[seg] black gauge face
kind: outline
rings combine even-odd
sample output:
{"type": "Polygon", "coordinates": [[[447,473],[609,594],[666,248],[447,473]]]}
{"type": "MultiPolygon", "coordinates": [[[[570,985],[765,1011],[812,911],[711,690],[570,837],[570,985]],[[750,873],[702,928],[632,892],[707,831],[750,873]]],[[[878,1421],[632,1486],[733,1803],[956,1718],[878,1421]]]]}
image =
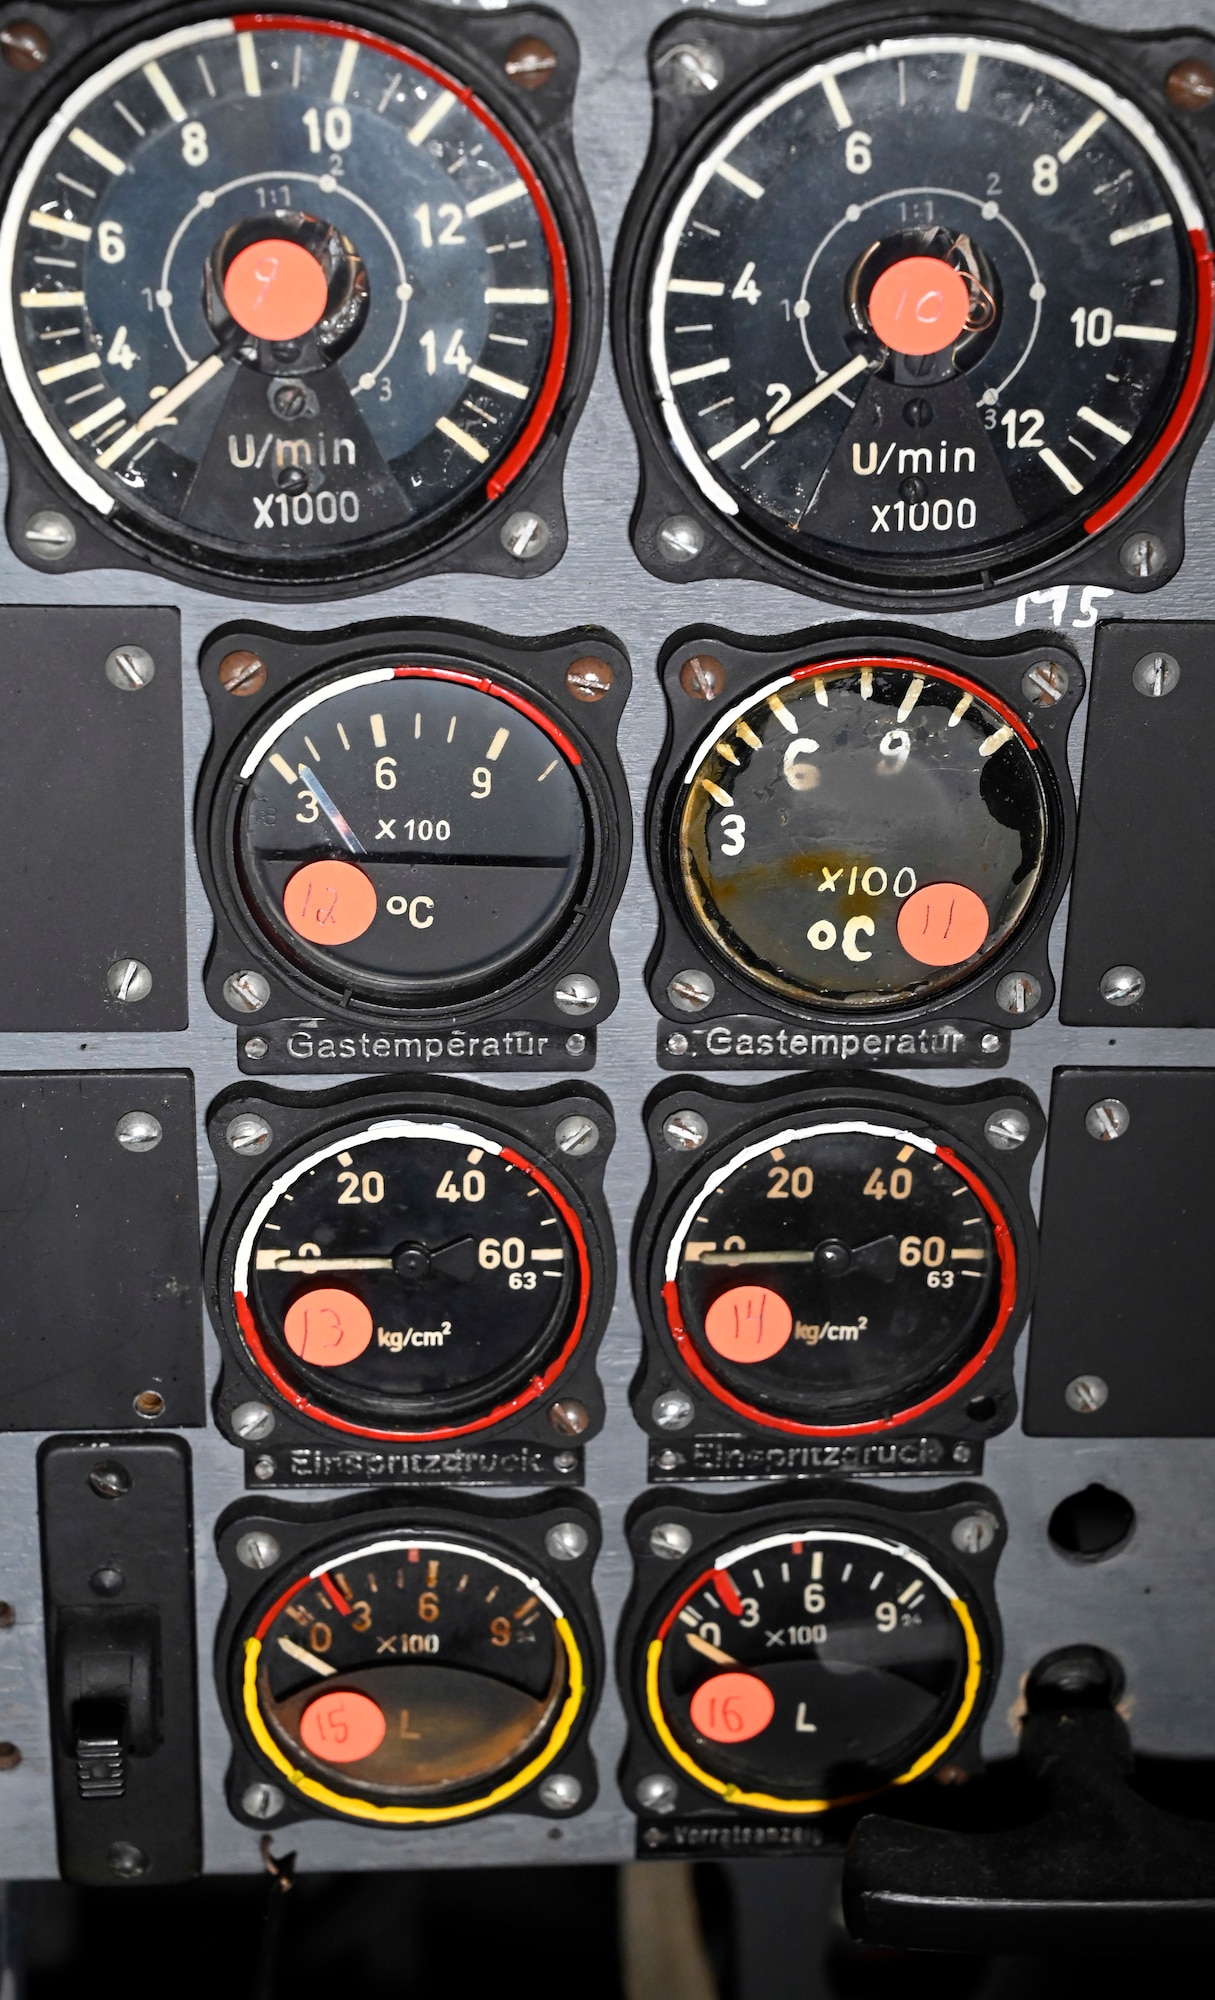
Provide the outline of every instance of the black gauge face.
{"type": "Polygon", "coordinates": [[[732,967],[763,987],[801,1005],[872,1009],[920,1003],[977,975],[1007,946],[1033,902],[1048,860],[1048,806],[1036,744],[1021,720],[990,694],[953,674],[917,662],[878,660],[799,670],[758,691],[723,719],[690,761],[672,824],[675,868],[695,923],[732,967]]]}
{"type": "Polygon", "coordinates": [[[481,677],[438,669],[380,667],[332,681],[290,704],[244,754],[235,848],[238,892],[278,951],[320,983],[389,1008],[441,1003],[493,990],[528,969],[553,941],[585,878],[590,844],[576,748],[534,705],[481,677]]]}
{"type": "Polygon", "coordinates": [[[648,357],[668,440],[711,506],[807,565],[859,581],[923,589],[973,583],[1075,544],[1117,516],[1160,466],[1192,415],[1209,366],[1210,324],[1196,325],[1196,258],[1208,249],[1203,213],[1184,175],[1145,115],[1100,80],[1040,49],[943,32],[872,43],[790,76],[739,116],[686,174],[663,230],[650,280],[648,357]]]}
{"type": "Polygon", "coordinates": [[[561,387],[570,333],[565,254],[545,192],[518,147],[468,88],[408,51],[356,28],[269,15],[197,22],[125,52],[78,89],[32,147],[11,194],[1,239],[0,342],[7,382],[29,432],[62,479],[90,507],[201,566],[288,578],[310,570],[344,577],[406,554],[507,487],[539,443],[561,387]]]}
{"type": "Polygon", "coordinates": [[[735,1409],[795,1428],[863,1428],[920,1411],[958,1389],[987,1357],[1008,1322],[1016,1290],[1013,1240],[992,1196],[954,1152],[923,1134],[841,1112],[743,1146],[686,1199],[664,1249],[662,1275],[668,1324],[689,1366],[701,1381],[735,1409]]]}
{"type": "Polygon", "coordinates": [[[650,1720],[684,1772],[733,1804],[787,1812],[815,1812],[919,1775],[939,1760],[973,1713],[983,1658],[969,1607],[924,1557],[905,1545],[870,1533],[818,1527],[773,1534],[720,1554],[668,1611],[646,1662],[650,1720]]]}
{"type": "Polygon", "coordinates": [[[296,1791],[328,1809],[373,1822],[439,1821],[466,1816],[513,1797],[558,1753],[584,1697],[585,1673],[571,1627],[550,1591],[516,1564],[452,1537],[389,1535],[327,1555],[272,1605],[244,1642],[239,1667],[243,1713],[260,1747],[296,1791]]]}
{"type": "Polygon", "coordinates": [[[236,1316],[254,1361],[299,1410],[342,1428],[389,1436],[481,1427],[522,1407],[547,1389],[572,1352],[585,1320],[589,1280],[585,1239],[574,1212],[539,1166],[502,1140],[446,1120],[391,1118],[322,1142],[263,1189],[238,1236],[232,1280],[236,1316]]]}

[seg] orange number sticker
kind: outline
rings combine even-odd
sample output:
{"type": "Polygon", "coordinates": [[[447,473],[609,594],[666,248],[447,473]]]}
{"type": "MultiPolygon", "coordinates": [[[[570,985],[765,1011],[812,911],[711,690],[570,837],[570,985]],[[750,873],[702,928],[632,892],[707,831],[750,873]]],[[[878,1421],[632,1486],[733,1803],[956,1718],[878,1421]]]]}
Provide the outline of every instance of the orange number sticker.
{"type": "Polygon", "coordinates": [[[897,921],[898,938],[907,954],[920,964],[941,967],[959,964],[979,950],[989,934],[989,914],[980,896],[962,884],[940,883],[920,887],[901,904],[897,921]]]}
{"type": "Polygon", "coordinates": [[[708,1309],[705,1322],[706,1337],[715,1352],[736,1363],[753,1363],[766,1360],[781,1350],[790,1338],[793,1322],[791,1309],[780,1295],[763,1286],[744,1285],[732,1288],[719,1296],[708,1309]]]}
{"type": "Polygon", "coordinates": [[[371,879],[357,866],[341,860],[324,860],[305,865],[290,878],[283,893],[284,914],[294,932],[311,943],[334,946],[352,941],[367,932],[377,913],[377,894],[371,879]]]}
{"type": "Polygon", "coordinates": [[[304,1709],[300,1721],[300,1736],[304,1746],[312,1755],[327,1762],[342,1764],[358,1761],[371,1755],[378,1749],[386,1733],[385,1717],[378,1705],[367,1696],[352,1690],[322,1693],[304,1709]]]}
{"type": "Polygon", "coordinates": [[[336,1288],[317,1288],[298,1297],[286,1311],[284,1329],[288,1344],[295,1354],[312,1365],[322,1367],[340,1367],[358,1358],[370,1344],[373,1333],[372,1315],[362,1299],[350,1291],[336,1288]]]}
{"type": "Polygon", "coordinates": [[[690,1704],[691,1722],[699,1734],[715,1742],[739,1742],[757,1736],[769,1726],[775,1710],[774,1697],[766,1683],[753,1673],[725,1672],[708,1679],[696,1689],[690,1704]]]}

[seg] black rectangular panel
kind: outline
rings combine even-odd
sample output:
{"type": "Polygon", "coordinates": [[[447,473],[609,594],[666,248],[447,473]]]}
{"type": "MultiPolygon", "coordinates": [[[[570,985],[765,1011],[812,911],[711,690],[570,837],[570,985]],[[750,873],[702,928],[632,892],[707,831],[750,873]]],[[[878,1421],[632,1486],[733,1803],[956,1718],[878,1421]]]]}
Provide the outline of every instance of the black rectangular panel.
{"type": "Polygon", "coordinates": [[[189,1074],[174,1072],[0,1074],[0,1430],[100,1429],[136,1423],[135,1396],[160,1396],[165,1425],[200,1425],[205,1421],[193,1084],[189,1074]],[[152,1114],[162,1134],[150,1151],[130,1151],[115,1136],[120,1121],[131,1112],[152,1114]]]}
{"type": "MultiPolygon", "coordinates": [[[[1215,1210],[1215,1160],[1208,1138],[1215,1112],[1215,1070],[1122,1068],[1057,1070],[1052,1095],[1041,1219],[1041,1265],[1030,1336],[1024,1422],[1027,1432],[1043,1436],[1172,1437],[1215,1435],[1215,1343],[1211,1336],[1211,1217],[1215,1210]],[[1093,1138],[1085,1125],[1091,1108],[1111,1099],[1126,1109],[1130,1122],[1117,1138],[1093,1138]],[[1089,1413],[1068,1406],[1068,1384],[1095,1376],[1109,1389],[1106,1401],[1089,1413]]],[[[1093,1121],[1106,1127],[1121,1122],[1118,1112],[1093,1121]]]]}
{"type": "Polygon", "coordinates": [[[188,1024],[185,943],[183,759],[179,614],[173,609],[0,607],[0,849],[8,859],[0,884],[0,927],[7,946],[0,958],[0,1031],[184,1029],[188,1024]],[[146,685],[116,687],[105,672],[108,656],[136,646],[152,658],[155,671],[146,685]],[[152,974],[151,989],[138,1001],[115,998],[106,982],[110,967],[135,960],[152,974]]]}
{"type": "Polygon", "coordinates": [[[1098,629],[1090,688],[1077,843],[1060,1006],[1064,1023],[1155,1026],[1215,1026],[1215,792],[1209,779],[1209,745],[1215,736],[1215,675],[1211,668],[1215,624],[1111,622],[1098,629]],[[1169,692],[1156,696],[1141,692],[1134,682],[1135,664],[1163,652],[1181,669],[1169,692]],[[1147,981],[1141,998],[1130,1005],[1114,1005],[1101,995],[1101,977],[1115,967],[1135,967],[1147,981]]]}
{"type": "Polygon", "coordinates": [[[200,1872],[202,1859],[195,1648],[190,1453],[183,1439],[111,1437],[104,1444],[76,1438],[49,1439],[39,1454],[39,1484],[54,1789],[60,1867],[65,1879],[91,1885],[156,1884],[184,1880],[200,1872]]]}

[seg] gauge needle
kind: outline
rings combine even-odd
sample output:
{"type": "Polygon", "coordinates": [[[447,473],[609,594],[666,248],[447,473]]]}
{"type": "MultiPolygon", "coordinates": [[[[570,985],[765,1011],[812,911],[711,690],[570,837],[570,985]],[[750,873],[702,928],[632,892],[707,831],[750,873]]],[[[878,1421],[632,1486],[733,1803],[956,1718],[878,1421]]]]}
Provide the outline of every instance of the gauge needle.
{"type": "Polygon", "coordinates": [[[300,1257],[292,1258],[272,1250],[257,1252],[257,1268],[287,1273],[325,1273],[382,1270],[393,1270],[394,1264],[392,1257],[352,1257],[344,1258],[300,1257]]]}
{"type": "Polygon", "coordinates": [[[103,452],[97,457],[96,464],[101,469],[108,469],[150,430],[169,419],[176,410],[207,385],[226,365],[230,355],[221,348],[206,358],[154,403],[103,452]]]}
{"type": "MultiPolygon", "coordinates": [[[[818,1247],[804,1250],[764,1250],[760,1249],[703,1253],[695,1261],[704,1266],[730,1268],[749,1265],[792,1265],[813,1264],[819,1256],[818,1247]]],[[[888,1235],[851,1249],[846,1268],[850,1270],[867,1269],[871,1275],[882,1277],[895,1275],[892,1268],[889,1272],[879,1268],[887,1263],[896,1249],[896,1238],[888,1235]]]]}
{"type": "Polygon", "coordinates": [[[804,396],[787,406],[769,424],[769,433],[773,436],[782,434],[834,394],[840,388],[860,374],[869,371],[874,365],[868,356],[859,355],[832,374],[826,377],[804,396]]]}
{"type": "Polygon", "coordinates": [[[309,767],[301,764],[299,768],[299,776],[325,814],[349,852],[362,855],[368,852],[354,833],[345,817],[330,797],[322,784],[309,767]]]}
{"type": "Polygon", "coordinates": [[[338,1671],[333,1665],[311,1654],[291,1639],[281,1636],[277,1643],[281,1650],[322,1677],[334,1675],[338,1671]]]}
{"type": "Polygon", "coordinates": [[[719,1647],[712,1644],[693,1632],[685,1633],[689,1647],[718,1664],[728,1666],[738,1666],[737,1660],[719,1647]]]}

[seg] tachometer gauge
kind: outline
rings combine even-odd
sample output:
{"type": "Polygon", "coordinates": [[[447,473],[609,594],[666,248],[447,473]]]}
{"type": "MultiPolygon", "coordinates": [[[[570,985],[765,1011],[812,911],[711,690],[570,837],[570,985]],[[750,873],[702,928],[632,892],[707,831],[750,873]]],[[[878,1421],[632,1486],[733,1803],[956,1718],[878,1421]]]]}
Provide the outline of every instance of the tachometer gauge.
{"type": "Polygon", "coordinates": [[[1169,141],[1125,90],[1071,56],[996,32],[958,32],[955,22],[900,36],[885,11],[862,40],[855,14],[809,44],[804,34],[747,97],[712,115],[702,136],[652,170],[652,205],[634,242],[631,343],[644,417],[674,474],[723,529],[793,571],[859,591],[979,591],[1086,545],[1120,518],[1170,460],[1195,416],[1208,377],[1212,339],[1212,262],[1204,207],[1169,141]]]}
{"type": "Polygon", "coordinates": [[[425,56],[352,24],[271,14],[196,21],[116,54],[72,92],[30,147],[8,196],[0,247],[0,350],[9,391],[26,431],[66,490],[133,546],[173,565],[261,587],[318,581],[331,593],[401,566],[506,493],[543,444],[565,389],[572,344],[571,255],[549,191],[521,144],[468,84],[425,56]]]}

